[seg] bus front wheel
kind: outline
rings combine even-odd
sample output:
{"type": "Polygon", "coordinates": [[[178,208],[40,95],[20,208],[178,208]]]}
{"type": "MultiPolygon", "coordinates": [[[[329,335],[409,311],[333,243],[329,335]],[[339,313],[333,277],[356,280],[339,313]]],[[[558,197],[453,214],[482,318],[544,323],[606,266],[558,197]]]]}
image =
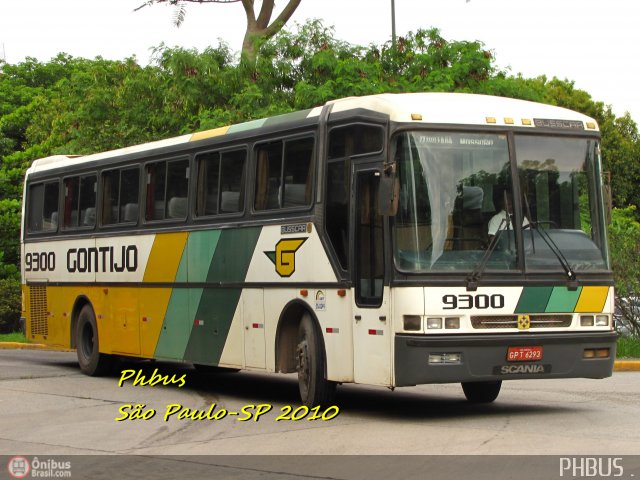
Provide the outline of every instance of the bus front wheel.
{"type": "Polygon", "coordinates": [[[462,382],[462,387],[467,400],[473,403],[489,403],[494,401],[498,397],[501,387],[502,381],[489,381],[485,382],[462,382]]]}
{"type": "Polygon", "coordinates": [[[298,342],[296,350],[296,355],[299,389],[302,403],[309,407],[331,404],[335,396],[336,383],[325,379],[325,354],[316,328],[309,314],[305,314],[302,318],[298,331],[298,342]]]}
{"type": "Polygon", "coordinates": [[[87,304],[82,308],[78,317],[76,332],[76,340],[77,356],[80,368],[83,373],[92,376],[99,376],[104,375],[109,372],[112,362],[112,356],[99,353],[99,342],[97,325],[94,312],[91,306],[87,304]]]}

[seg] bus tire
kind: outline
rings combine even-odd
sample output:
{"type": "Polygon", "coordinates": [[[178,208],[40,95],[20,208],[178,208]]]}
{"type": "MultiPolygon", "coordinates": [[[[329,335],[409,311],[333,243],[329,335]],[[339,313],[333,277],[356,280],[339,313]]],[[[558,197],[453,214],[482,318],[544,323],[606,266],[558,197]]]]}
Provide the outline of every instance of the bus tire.
{"type": "Polygon", "coordinates": [[[474,403],[491,403],[498,397],[501,387],[502,381],[487,381],[485,382],[462,382],[462,388],[468,401],[474,403]]]}
{"type": "Polygon", "coordinates": [[[101,376],[107,374],[110,370],[113,358],[109,355],[103,354],[99,352],[99,345],[98,330],[94,312],[91,306],[88,304],[83,306],[79,314],[76,330],[76,345],[78,362],[82,372],[90,376],[101,376]]]}
{"type": "Polygon", "coordinates": [[[325,379],[325,353],[318,332],[310,315],[305,312],[299,325],[298,332],[298,341],[296,351],[296,359],[300,396],[303,404],[309,407],[324,405],[330,405],[335,397],[336,383],[325,379]]]}

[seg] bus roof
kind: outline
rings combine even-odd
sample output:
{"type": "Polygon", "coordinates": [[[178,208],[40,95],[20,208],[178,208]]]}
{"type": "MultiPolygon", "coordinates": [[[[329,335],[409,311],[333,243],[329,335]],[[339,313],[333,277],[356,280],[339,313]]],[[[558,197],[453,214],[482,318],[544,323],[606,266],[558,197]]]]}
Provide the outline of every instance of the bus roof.
{"type": "MultiPolygon", "coordinates": [[[[504,126],[531,129],[538,127],[579,130],[598,131],[598,126],[595,120],[587,116],[565,108],[516,99],[477,94],[424,92],[418,93],[382,94],[358,97],[351,97],[330,101],[332,114],[354,110],[372,111],[387,116],[393,122],[407,122],[419,124],[504,126]]],[[[280,125],[294,125],[303,120],[319,119],[322,107],[315,108],[184,135],[84,156],[68,155],[56,155],[35,160],[28,170],[27,174],[137,153],[141,153],[224,135],[280,125]]]]}

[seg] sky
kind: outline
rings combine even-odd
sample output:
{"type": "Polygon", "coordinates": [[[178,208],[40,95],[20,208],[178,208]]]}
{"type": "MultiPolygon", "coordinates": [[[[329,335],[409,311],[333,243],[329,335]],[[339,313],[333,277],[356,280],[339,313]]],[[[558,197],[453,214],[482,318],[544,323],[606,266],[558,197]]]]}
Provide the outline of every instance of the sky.
{"type": "MultiPolygon", "coordinates": [[[[596,100],[612,106],[617,116],[629,112],[635,121],[640,121],[640,88],[635,87],[640,71],[637,49],[640,44],[640,30],[637,26],[640,10],[640,1],[631,0],[395,0],[397,35],[423,28],[437,27],[447,40],[479,40],[494,53],[498,66],[527,77],[543,75],[574,81],[576,87],[587,91],[596,100]]],[[[188,5],[185,23],[178,29],[173,23],[174,7],[157,5],[133,12],[145,0],[0,0],[0,57],[9,63],[19,63],[29,56],[45,62],[62,51],[75,57],[119,59],[135,56],[143,65],[150,61],[153,47],[163,44],[201,50],[223,39],[235,52],[240,49],[246,23],[241,3],[188,5]]],[[[391,38],[391,0],[303,0],[290,22],[304,23],[309,18],[322,19],[325,26],[334,26],[336,38],[360,45],[381,44],[391,38]]],[[[284,6],[286,0],[277,0],[276,8],[284,6]]]]}

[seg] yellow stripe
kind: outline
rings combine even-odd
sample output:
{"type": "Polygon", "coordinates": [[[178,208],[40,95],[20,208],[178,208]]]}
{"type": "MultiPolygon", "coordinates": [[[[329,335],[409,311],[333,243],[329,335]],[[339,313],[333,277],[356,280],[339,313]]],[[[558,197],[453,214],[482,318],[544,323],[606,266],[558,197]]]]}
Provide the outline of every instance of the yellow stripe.
{"type": "Polygon", "coordinates": [[[582,313],[597,313],[603,311],[607,298],[609,287],[603,286],[587,286],[582,288],[582,289],[579,299],[575,308],[575,312],[582,313]]]}
{"type": "Polygon", "coordinates": [[[231,126],[225,126],[200,132],[194,133],[191,137],[189,141],[195,141],[218,136],[225,135],[228,130],[231,126]]]}
{"type": "Polygon", "coordinates": [[[175,280],[177,272],[184,249],[188,234],[187,232],[180,232],[176,233],[156,234],[143,279],[144,282],[171,282],[175,280]]]}

